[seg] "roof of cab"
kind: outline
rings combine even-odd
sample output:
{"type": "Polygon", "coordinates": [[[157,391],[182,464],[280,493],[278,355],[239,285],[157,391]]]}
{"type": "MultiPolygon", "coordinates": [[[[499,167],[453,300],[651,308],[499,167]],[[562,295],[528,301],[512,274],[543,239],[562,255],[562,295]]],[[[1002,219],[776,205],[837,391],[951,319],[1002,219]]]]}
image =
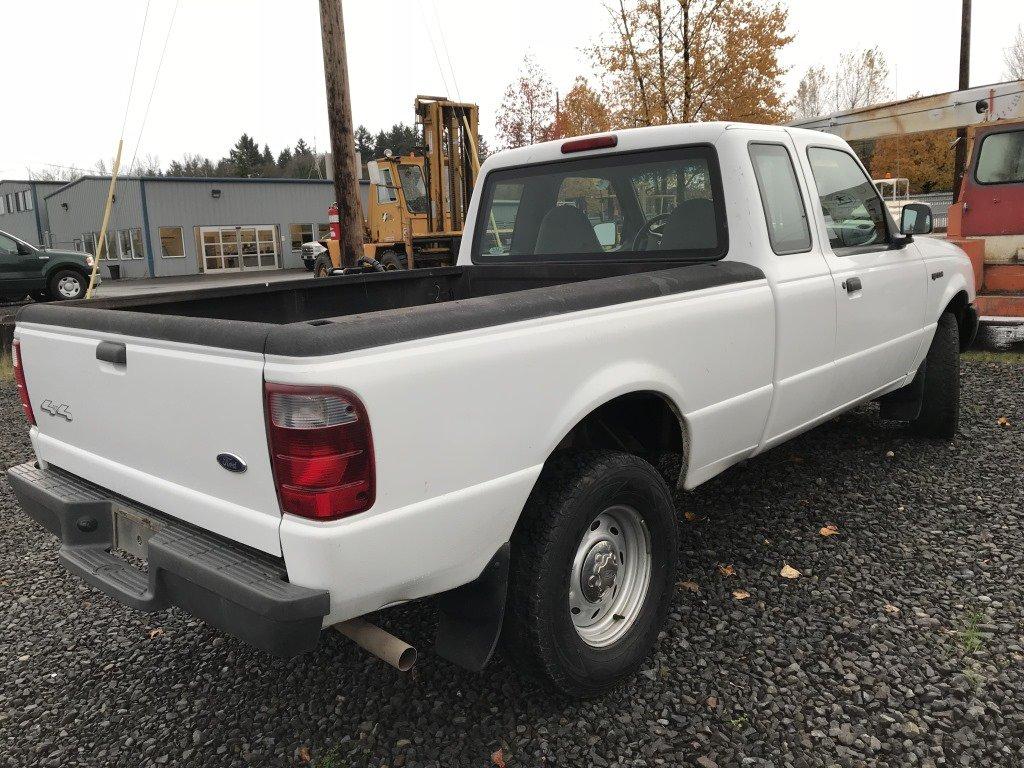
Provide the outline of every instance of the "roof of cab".
{"type": "MultiPolygon", "coordinates": [[[[652,149],[687,144],[715,144],[726,131],[741,128],[796,134],[812,134],[825,143],[843,144],[841,140],[827,133],[784,126],[731,122],[705,122],[676,124],[616,130],[590,136],[614,134],[618,140],[616,147],[581,152],[572,156],[579,157],[652,149]]],[[[482,172],[508,167],[528,165],[565,159],[560,147],[569,137],[514,149],[504,150],[491,155],[482,166],[482,172]]],[[[570,137],[574,140],[587,137],[570,137]]]]}

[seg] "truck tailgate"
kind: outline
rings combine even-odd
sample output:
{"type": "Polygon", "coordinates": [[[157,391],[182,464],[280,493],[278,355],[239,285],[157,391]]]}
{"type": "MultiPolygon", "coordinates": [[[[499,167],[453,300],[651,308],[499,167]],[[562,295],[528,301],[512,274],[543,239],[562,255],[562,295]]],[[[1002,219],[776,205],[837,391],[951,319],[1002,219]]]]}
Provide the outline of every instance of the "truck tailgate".
{"type": "Polygon", "coordinates": [[[264,419],[262,354],[119,336],[81,329],[18,325],[18,333],[29,396],[38,427],[32,438],[38,458],[137,502],[266,553],[280,556],[280,511],[270,467],[264,419]],[[243,459],[244,471],[226,470],[216,458],[225,452],[243,459]],[[116,362],[120,344],[124,344],[124,363],[116,362]]]}

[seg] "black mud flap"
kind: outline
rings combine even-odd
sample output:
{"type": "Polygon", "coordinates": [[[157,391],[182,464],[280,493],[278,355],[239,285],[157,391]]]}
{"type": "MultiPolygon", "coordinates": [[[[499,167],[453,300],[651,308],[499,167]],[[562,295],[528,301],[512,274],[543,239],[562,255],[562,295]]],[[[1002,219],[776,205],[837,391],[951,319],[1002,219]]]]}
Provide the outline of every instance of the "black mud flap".
{"type": "Polygon", "coordinates": [[[510,544],[506,542],[495,554],[476,580],[443,594],[439,599],[440,613],[434,652],[453,663],[475,673],[483,670],[493,654],[500,636],[506,600],[510,553],[510,544]]]}
{"type": "Polygon", "coordinates": [[[920,416],[923,402],[925,376],[927,372],[927,360],[921,363],[913,381],[909,384],[879,398],[881,418],[885,420],[912,421],[920,416]]]}

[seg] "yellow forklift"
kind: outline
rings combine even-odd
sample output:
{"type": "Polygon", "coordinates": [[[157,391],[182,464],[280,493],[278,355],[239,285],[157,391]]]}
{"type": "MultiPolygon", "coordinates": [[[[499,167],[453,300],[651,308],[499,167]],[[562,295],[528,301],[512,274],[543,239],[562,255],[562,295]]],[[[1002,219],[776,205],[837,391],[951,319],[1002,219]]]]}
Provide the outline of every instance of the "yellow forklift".
{"type": "MultiPolygon", "coordinates": [[[[363,211],[364,229],[363,254],[357,269],[391,270],[453,265],[456,261],[466,214],[479,169],[476,139],[478,132],[478,107],[474,104],[454,102],[442,97],[418,96],[415,101],[416,124],[422,126],[422,144],[410,154],[396,157],[390,153],[367,164],[370,186],[367,204],[363,211]]],[[[328,250],[317,257],[314,267],[314,277],[323,277],[341,272],[340,233],[336,206],[330,209],[331,237],[321,242],[328,250]]]]}

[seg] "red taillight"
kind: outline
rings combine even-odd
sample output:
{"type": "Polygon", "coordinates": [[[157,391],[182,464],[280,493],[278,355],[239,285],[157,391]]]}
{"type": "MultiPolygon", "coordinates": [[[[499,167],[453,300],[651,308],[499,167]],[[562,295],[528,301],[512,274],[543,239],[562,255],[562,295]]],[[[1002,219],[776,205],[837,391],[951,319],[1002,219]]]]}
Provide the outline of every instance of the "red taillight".
{"type": "Polygon", "coordinates": [[[617,146],[617,136],[613,134],[604,135],[573,140],[565,142],[561,145],[561,153],[566,154],[597,149],[611,148],[617,146]]]}
{"type": "Polygon", "coordinates": [[[310,387],[265,383],[267,429],[275,480],[282,511],[316,520],[333,520],[370,509],[375,499],[375,465],[370,426],[364,406],[352,393],[336,388],[310,387]]]}
{"type": "Polygon", "coordinates": [[[12,359],[15,381],[25,416],[30,425],[36,426],[36,422],[28,394],[26,381],[20,348],[20,340],[14,340],[12,344],[12,359]]]}

